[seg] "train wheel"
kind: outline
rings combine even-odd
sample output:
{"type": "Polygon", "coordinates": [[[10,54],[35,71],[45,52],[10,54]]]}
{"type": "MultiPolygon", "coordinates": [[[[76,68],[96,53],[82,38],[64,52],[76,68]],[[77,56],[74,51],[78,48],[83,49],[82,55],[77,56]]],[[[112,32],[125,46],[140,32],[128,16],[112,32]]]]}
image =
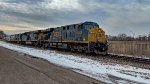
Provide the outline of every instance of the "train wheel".
{"type": "Polygon", "coordinates": [[[94,48],[94,53],[97,54],[99,54],[99,51],[95,49],[94,48]]]}
{"type": "Polygon", "coordinates": [[[78,48],[78,52],[82,52],[82,46],[79,45],[78,48]]]}
{"type": "Polygon", "coordinates": [[[104,56],[107,56],[108,54],[108,52],[106,51],[102,52],[100,52],[98,53],[104,56]]]}
{"type": "Polygon", "coordinates": [[[71,51],[74,52],[75,50],[73,46],[71,46],[71,51]]]}
{"type": "Polygon", "coordinates": [[[105,51],[105,53],[103,55],[107,56],[108,55],[108,51],[105,51]]]}
{"type": "Polygon", "coordinates": [[[71,50],[71,46],[69,45],[67,45],[67,50],[70,51],[71,50]]]}

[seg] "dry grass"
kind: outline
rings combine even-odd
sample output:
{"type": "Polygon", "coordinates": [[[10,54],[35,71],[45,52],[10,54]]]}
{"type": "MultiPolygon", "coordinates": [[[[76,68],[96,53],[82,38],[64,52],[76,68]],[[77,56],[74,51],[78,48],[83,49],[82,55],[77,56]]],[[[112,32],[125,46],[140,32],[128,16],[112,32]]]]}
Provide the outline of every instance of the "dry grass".
{"type": "Polygon", "coordinates": [[[143,56],[150,57],[150,41],[109,41],[110,45],[109,48],[109,52],[112,53],[121,54],[125,54],[139,56],[143,56]]]}

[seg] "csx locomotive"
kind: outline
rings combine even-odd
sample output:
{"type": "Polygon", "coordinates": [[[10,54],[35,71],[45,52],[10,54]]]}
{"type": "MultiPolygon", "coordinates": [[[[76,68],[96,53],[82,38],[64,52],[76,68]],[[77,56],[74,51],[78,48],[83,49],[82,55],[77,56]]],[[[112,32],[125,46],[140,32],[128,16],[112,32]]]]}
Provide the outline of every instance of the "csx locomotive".
{"type": "Polygon", "coordinates": [[[49,48],[56,48],[65,49],[73,51],[85,52],[89,53],[93,52],[97,54],[104,53],[106,54],[108,49],[107,40],[106,35],[105,37],[105,32],[101,29],[97,23],[93,22],[84,22],[82,23],[69,25],[53,28],[49,28],[45,30],[39,30],[28,32],[12,35],[5,38],[7,41],[15,43],[25,44],[42,47],[49,48]]]}

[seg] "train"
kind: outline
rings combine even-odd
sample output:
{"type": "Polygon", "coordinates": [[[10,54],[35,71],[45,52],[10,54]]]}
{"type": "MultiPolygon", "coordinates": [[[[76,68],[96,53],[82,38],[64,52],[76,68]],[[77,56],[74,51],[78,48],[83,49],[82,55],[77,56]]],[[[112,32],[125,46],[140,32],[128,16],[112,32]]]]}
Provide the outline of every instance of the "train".
{"type": "Polygon", "coordinates": [[[68,25],[52,28],[48,28],[44,30],[39,30],[27,32],[22,33],[18,34],[16,34],[5,37],[5,40],[12,43],[16,43],[20,44],[36,46],[40,47],[49,48],[53,48],[64,49],[77,52],[93,53],[100,54],[107,54],[108,49],[108,45],[107,38],[105,34],[104,30],[102,30],[96,22],[91,22],[88,21],[84,22],[80,22],[82,23],[68,25]]]}

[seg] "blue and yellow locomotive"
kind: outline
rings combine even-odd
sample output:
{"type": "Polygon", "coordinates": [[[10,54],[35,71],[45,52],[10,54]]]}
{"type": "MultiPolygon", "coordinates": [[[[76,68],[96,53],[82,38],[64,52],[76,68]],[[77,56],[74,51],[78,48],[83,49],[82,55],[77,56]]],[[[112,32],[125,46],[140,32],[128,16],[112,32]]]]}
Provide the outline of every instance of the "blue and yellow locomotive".
{"type": "Polygon", "coordinates": [[[85,23],[73,24],[64,26],[53,28],[49,28],[45,30],[39,30],[35,31],[27,32],[20,34],[10,35],[12,36],[7,37],[7,40],[11,42],[14,42],[26,44],[30,44],[35,46],[46,47],[51,48],[49,47],[65,49],[73,51],[86,52],[88,53],[93,52],[98,54],[103,53],[105,53],[106,54],[108,49],[107,40],[106,35],[105,37],[105,32],[101,29],[97,23],[93,22],[83,22],[85,23]]]}

